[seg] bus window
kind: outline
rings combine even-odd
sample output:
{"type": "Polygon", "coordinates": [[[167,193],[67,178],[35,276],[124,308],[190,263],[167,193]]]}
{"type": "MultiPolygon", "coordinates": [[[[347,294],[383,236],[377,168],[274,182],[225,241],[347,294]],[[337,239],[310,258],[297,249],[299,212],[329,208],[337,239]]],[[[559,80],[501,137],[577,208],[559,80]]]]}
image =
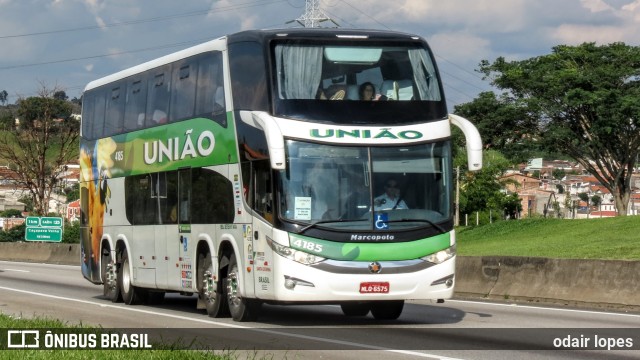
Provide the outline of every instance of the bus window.
{"type": "Polygon", "coordinates": [[[192,57],[185,61],[177,64],[173,68],[171,100],[170,110],[171,112],[170,121],[175,121],[191,117],[194,115],[196,95],[196,84],[198,68],[197,63],[192,57]]]}
{"type": "Polygon", "coordinates": [[[191,204],[191,169],[185,169],[179,171],[179,184],[177,209],[179,224],[186,224],[190,223],[191,216],[190,212],[191,204]]]}
{"type": "Polygon", "coordinates": [[[84,97],[83,103],[82,114],[82,130],[81,134],[83,138],[92,139],[93,137],[92,129],[95,121],[95,115],[94,111],[95,107],[95,92],[88,92],[84,97]]]}
{"type": "Polygon", "coordinates": [[[254,196],[254,200],[253,209],[266,220],[273,223],[273,195],[271,183],[271,169],[269,160],[252,161],[254,196]]]}
{"type": "Polygon", "coordinates": [[[104,91],[99,90],[95,95],[93,119],[92,129],[90,137],[92,139],[97,139],[103,137],[104,133],[103,133],[105,118],[105,108],[106,100],[104,95],[104,91]]]}
{"type": "Polygon", "coordinates": [[[123,129],[125,97],[125,83],[120,83],[118,86],[111,88],[108,94],[107,98],[105,122],[104,132],[104,136],[110,136],[121,133],[123,129]]]}
{"type": "Polygon", "coordinates": [[[230,70],[232,85],[233,102],[235,110],[244,110],[269,111],[266,72],[264,62],[263,50],[260,44],[252,42],[241,42],[229,45],[230,70]]]}
{"type": "Polygon", "coordinates": [[[214,171],[200,168],[201,169],[192,169],[192,192],[195,194],[208,194],[208,196],[197,196],[192,199],[192,215],[191,222],[195,224],[224,223],[232,223],[234,219],[235,213],[233,190],[233,185],[226,177],[214,171]]]}
{"type": "Polygon", "coordinates": [[[148,87],[148,96],[145,127],[149,127],[161,124],[166,123],[168,119],[170,98],[170,73],[171,66],[169,65],[157,70],[151,73],[152,75],[149,80],[148,87]]]}
{"type": "Polygon", "coordinates": [[[131,131],[142,128],[144,125],[147,96],[147,80],[138,78],[130,81],[127,87],[127,96],[125,109],[124,132],[131,131]]]}
{"type": "Polygon", "coordinates": [[[222,125],[226,127],[225,103],[225,99],[222,68],[222,57],[220,52],[216,52],[207,54],[200,59],[199,64],[197,87],[197,95],[195,115],[213,119],[222,125]]]}

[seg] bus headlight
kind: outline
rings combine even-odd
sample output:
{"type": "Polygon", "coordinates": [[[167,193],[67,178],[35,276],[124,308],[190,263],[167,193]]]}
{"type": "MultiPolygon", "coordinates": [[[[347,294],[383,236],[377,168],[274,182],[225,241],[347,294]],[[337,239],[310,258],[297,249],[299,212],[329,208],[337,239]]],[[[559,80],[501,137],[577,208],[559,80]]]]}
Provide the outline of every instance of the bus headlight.
{"type": "Polygon", "coordinates": [[[309,265],[324,261],[326,258],[291,248],[277,243],[270,238],[268,236],[266,239],[271,249],[276,253],[286,258],[300,263],[305,265],[309,265]]]}
{"type": "Polygon", "coordinates": [[[456,255],[456,246],[454,243],[454,245],[448,248],[429,255],[425,257],[421,258],[424,260],[435,264],[440,264],[450,259],[456,255]]]}

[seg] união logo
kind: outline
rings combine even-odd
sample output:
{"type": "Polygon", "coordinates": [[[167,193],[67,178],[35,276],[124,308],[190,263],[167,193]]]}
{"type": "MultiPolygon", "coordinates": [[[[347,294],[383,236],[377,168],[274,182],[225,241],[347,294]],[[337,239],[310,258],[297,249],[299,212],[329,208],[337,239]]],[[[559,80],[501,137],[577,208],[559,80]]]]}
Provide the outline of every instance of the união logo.
{"type": "Polygon", "coordinates": [[[215,138],[213,133],[208,130],[201,132],[195,140],[192,136],[193,129],[190,129],[185,132],[184,138],[176,137],[168,139],[164,141],[160,140],[156,140],[144,143],[144,161],[147,165],[169,161],[183,160],[188,157],[194,158],[201,157],[205,157],[209,155],[213,152],[215,145],[215,138]]]}
{"type": "Polygon", "coordinates": [[[354,129],[350,130],[338,129],[311,129],[310,133],[311,137],[318,138],[345,138],[368,139],[396,139],[413,140],[422,138],[424,136],[421,132],[414,130],[406,130],[394,132],[389,128],[383,128],[378,130],[364,129],[354,129]]]}

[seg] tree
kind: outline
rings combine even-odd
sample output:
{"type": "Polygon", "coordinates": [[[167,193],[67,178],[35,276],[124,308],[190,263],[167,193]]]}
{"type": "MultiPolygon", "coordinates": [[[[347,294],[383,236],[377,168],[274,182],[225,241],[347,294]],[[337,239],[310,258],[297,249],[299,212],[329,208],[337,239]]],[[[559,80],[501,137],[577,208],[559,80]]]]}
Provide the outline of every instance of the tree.
{"type": "Polygon", "coordinates": [[[34,211],[42,216],[48,212],[48,205],[53,191],[59,187],[59,179],[64,169],[64,165],[77,158],[78,150],[77,142],[79,134],[79,122],[71,118],[71,107],[69,103],[63,100],[52,98],[57,89],[49,90],[43,85],[38,96],[19,100],[17,113],[20,120],[20,125],[17,131],[0,131],[0,158],[8,162],[16,173],[16,177],[13,182],[29,191],[34,211]]]}
{"type": "MultiPolygon", "coordinates": [[[[461,186],[459,208],[461,214],[470,214],[479,211],[485,211],[492,210],[496,213],[502,213],[506,211],[509,215],[515,216],[522,208],[517,194],[507,195],[503,190],[506,184],[498,179],[510,165],[509,161],[499,152],[494,150],[488,150],[483,152],[483,167],[480,171],[474,172],[466,172],[461,175],[461,186]]],[[[466,162],[466,155],[464,150],[459,150],[455,160],[455,165],[460,165],[463,169],[466,162]]]]}
{"type": "Polygon", "coordinates": [[[605,186],[613,194],[618,215],[626,215],[631,191],[631,179],[634,163],[640,151],[640,61],[640,47],[634,47],[619,43],[597,46],[593,43],[585,43],[579,46],[555,46],[551,54],[520,61],[507,61],[501,57],[490,63],[486,60],[481,61],[480,69],[498,88],[509,91],[513,97],[526,104],[529,112],[537,114],[544,144],[550,149],[564,153],[576,160],[605,186]]]}
{"type": "Polygon", "coordinates": [[[498,98],[493,92],[483,92],[471,102],[455,106],[454,113],[470,120],[475,124],[482,136],[483,144],[487,149],[498,150],[513,162],[518,163],[528,160],[537,149],[537,144],[533,141],[537,132],[537,119],[529,114],[527,108],[516,102],[514,98],[504,94],[498,98]]]}

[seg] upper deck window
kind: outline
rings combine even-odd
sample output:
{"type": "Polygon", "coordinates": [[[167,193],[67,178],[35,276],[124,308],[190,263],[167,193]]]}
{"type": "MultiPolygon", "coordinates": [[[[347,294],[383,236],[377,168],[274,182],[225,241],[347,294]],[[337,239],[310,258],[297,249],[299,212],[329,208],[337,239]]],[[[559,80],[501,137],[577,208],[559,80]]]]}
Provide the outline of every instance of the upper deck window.
{"type": "Polygon", "coordinates": [[[427,48],[416,42],[367,42],[329,43],[291,41],[276,43],[273,48],[274,64],[274,99],[276,115],[316,121],[345,122],[373,123],[426,121],[446,116],[446,109],[436,68],[427,48]],[[348,105],[334,104],[331,100],[346,101],[348,105]],[[379,105],[372,105],[369,101],[376,101],[379,105]],[[388,118],[381,118],[380,114],[385,114],[388,118]]]}
{"type": "Polygon", "coordinates": [[[437,101],[441,100],[439,85],[434,65],[429,55],[424,48],[403,46],[371,46],[367,45],[331,46],[296,44],[280,44],[275,47],[277,74],[278,98],[283,99],[359,100],[363,101],[372,100],[363,93],[367,85],[373,86],[374,94],[381,95],[383,99],[406,101],[416,100],[437,101]]]}

